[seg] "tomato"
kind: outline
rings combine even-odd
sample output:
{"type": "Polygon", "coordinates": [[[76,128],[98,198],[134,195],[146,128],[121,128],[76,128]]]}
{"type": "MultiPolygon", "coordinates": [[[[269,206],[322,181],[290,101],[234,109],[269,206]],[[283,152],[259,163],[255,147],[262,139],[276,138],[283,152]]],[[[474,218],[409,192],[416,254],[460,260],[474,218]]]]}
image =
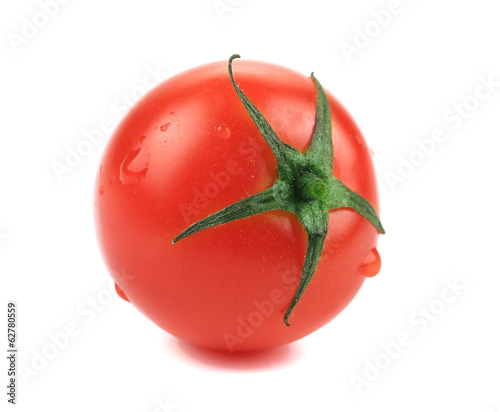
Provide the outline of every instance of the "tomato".
{"type": "Polygon", "coordinates": [[[380,258],[376,249],[378,234],[384,232],[376,216],[378,197],[371,153],[358,127],[345,108],[314,79],[280,66],[255,61],[239,60],[229,62],[236,83],[231,82],[227,62],[217,62],[192,69],[172,77],[148,93],[128,114],[117,128],[106,148],[97,178],[95,200],[95,219],[100,248],[119,295],[130,302],[158,326],[178,338],[205,347],[233,351],[259,350],[286,344],[306,336],[329,322],[345,308],[358,291],[366,277],[375,275],[380,270],[380,258]],[[330,180],[349,195],[356,206],[338,199],[330,207],[330,180]],[[301,161],[317,134],[321,141],[310,164],[301,161]],[[260,196],[282,181],[284,186],[265,201],[260,196]],[[226,218],[234,204],[241,205],[237,218],[226,218]],[[201,229],[196,225],[209,220],[220,215],[226,221],[214,220],[201,229]],[[319,124],[328,134],[316,132],[319,124]],[[279,205],[263,206],[267,201],[279,205]],[[252,204],[248,198],[261,199],[252,204]],[[315,168],[320,163],[330,167],[315,168]],[[300,166],[300,172],[289,172],[300,166]]]}

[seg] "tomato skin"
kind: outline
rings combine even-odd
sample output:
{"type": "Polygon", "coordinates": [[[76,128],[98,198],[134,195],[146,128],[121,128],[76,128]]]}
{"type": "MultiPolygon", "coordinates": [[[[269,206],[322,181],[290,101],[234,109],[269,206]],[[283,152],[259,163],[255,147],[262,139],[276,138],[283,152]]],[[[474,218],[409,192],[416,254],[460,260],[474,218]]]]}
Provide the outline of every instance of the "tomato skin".
{"type": "MultiPolygon", "coordinates": [[[[96,184],[95,211],[97,233],[104,260],[121,294],[157,325],[178,338],[206,347],[234,351],[266,349],[294,341],[309,334],[327,323],[343,310],[356,294],[366,277],[359,270],[376,245],[378,232],[369,222],[353,210],[345,209],[330,211],[329,231],[318,267],[308,288],[292,314],[289,328],[283,323],[283,316],[297,288],[305,255],[307,236],[295,215],[282,211],[272,211],[202,231],[173,245],[172,240],[189,225],[233,203],[270,187],[277,178],[275,158],[231,86],[227,70],[227,62],[218,62],[196,68],[172,77],[147,94],[129,113],[116,130],[105,151],[96,184]]],[[[307,148],[314,130],[316,90],[311,78],[282,67],[260,62],[242,60],[234,62],[233,69],[236,82],[269,122],[281,140],[304,152],[307,148]]],[[[370,151],[355,122],[337,100],[327,92],[332,112],[332,135],[334,151],[334,175],[378,209],[377,189],[370,151]]]]}

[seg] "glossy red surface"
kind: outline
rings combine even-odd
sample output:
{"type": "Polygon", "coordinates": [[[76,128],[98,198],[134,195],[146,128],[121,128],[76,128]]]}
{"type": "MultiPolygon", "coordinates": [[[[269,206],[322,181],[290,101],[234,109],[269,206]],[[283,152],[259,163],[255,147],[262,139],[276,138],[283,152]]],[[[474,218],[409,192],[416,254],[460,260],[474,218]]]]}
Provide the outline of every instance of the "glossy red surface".
{"type": "MultiPolygon", "coordinates": [[[[378,232],[368,221],[352,210],[342,209],[330,212],[330,228],[317,271],[290,319],[291,327],[284,325],[283,316],[298,284],[306,248],[306,234],[294,214],[282,211],[269,212],[202,231],[173,245],[171,240],[189,225],[230,204],[270,187],[276,178],[275,158],[241,103],[230,83],[225,61],[196,68],[173,77],[155,88],[132,109],[116,130],[105,151],[96,184],[95,213],[98,238],[104,259],[118,287],[119,293],[159,326],[175,336],[199,345],[226,350],[253,350],[273,347],[297,340],[323,326],[342,311],[359,290],[366,276],[373,276],[380,268],[378,253],[372,251],[376,245],[378,232]]],[[[311,78],[282,67],[253,61],[237,60],[233,65],[235,79],[243,91],[263,114],[283,141],[303,151],[308,147],[314,126],[316,89],[311,78]]],[[[327,92],[332,111],[334,174],[349,187],[364,197],[378,210],[378,198],[370,150],[352,118],[335,98],[327,92]]]]}

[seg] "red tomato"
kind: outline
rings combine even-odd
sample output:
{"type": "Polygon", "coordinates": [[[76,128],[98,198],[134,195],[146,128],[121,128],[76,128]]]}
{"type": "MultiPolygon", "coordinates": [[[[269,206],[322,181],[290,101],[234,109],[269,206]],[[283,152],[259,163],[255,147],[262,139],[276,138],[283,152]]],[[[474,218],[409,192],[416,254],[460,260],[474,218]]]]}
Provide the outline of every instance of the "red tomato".
{"type": "MultiPolygon", "coordinates": [[[[96,227],[103,256],[117,287],[118,293],[164,330],[179,338],[201,346],[232,351],[258,350],[285,344],[306,336],[326,324],[342,311],[355,295],[366,277],[375,275],[380,270],[380,258],[375,248],[379,232],[369,221],[352,209],[344,208],[329,211],[328,232],[317,268],[308,287],[290,317],[291,326],[286,326],[283,317],[298,287],[308,239],[305,230],[294,213],[274,210],[206,229],[173,244],[173,239],[187,227],[227,206],[271,187],[277,178],[276,158],[241,102],[230,81],[227,62],[217,62],[192,69],[169,79],[150,92],[134,107],[117,128],[105,151],[97,180],[95,202],[96,227]]],[[[233,63],[234,77],[241,89],[264,116],[281,140],[302,152],[308,148],[315,123],[317,91],[313,79],[283,67],[261,62],[238,60],[233,63]]],[[[334,158],[333,175],[378,210],[377,190],[370,150],[352,118],[335,98],[326,91],[330,107],[334,158]]]]}

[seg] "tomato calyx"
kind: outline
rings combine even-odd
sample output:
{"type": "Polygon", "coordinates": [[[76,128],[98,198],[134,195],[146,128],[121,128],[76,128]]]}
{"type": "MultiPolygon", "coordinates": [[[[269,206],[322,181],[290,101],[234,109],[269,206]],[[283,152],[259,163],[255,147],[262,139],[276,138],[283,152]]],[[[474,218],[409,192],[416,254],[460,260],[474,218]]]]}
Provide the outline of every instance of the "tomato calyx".
{"type": "Polygon", "coordinates": [[[234,80],[232,69],[232,61],[240,56],[235,54],[228,60],[228,70],[231,83],[250,116],[274,154],[277,161],[278,178],[270,188],[228,206],[191,225],[175,238],[172,243],[211,227],[274,210],[282,210],[294,213],[307,233],[307,247],[300,282],[284,316],[284,323],[290,327],[289,318],[309,284],[318,265],[323,249],[329,226],[329,211],[341,208],[351,208],[363,216],[381,233],[386,233],[375,211],[368,201],[350,189],[333,175],[333,151],[331,121],[331,110],[325,92],[312,72],[311,76],[317,89],[316,112],[315,123],[311,142],[305,153],[285,143],[278,137],[265,118],[241,90],[234,80]]]}

